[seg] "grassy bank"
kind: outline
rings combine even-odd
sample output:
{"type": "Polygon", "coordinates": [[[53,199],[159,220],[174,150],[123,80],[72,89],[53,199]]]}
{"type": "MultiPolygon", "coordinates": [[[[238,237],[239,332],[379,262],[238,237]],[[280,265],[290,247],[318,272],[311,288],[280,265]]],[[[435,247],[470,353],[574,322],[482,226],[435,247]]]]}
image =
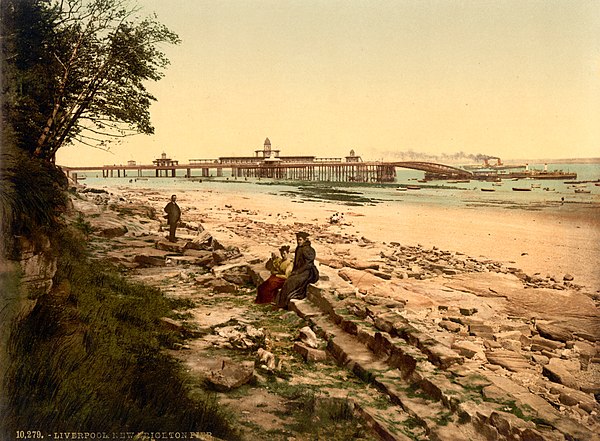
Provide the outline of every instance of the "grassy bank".
{"type": "Polygon", "coordinates": [[[53,292],[41,298],[32,313],[14,329],[10,347],[10,370],[4,394],[9,398],[8,408],[1,425],[6,431],[4,439],[13,439],[16,430],[73,431],[203,431],[227,439],[237,439],[230,415],[221,410],[214,396],[189,397],[184,373],[179,364],[163,353],[162,349],[173,345],[181,337],[161,325],[161,318],[169,315],[174,306],[156,289],[126,281],[114,268],[101,262],[91,262],[82,245],[86,240],[80,230],[66,229],[58,241],[59,267],[53,292]]]}

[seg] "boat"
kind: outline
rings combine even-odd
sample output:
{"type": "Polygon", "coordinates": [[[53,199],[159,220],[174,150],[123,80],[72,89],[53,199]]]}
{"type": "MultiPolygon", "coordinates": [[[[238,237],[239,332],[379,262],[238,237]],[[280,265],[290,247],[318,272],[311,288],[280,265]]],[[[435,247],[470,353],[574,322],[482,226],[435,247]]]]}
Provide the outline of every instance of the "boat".
{"type": "Polygon", "coordinates": [[[595,186],[600,186],[600,183],[595,183],[595,186]]]}
{"type": "Polygon", "coordinates": [[[531,188],[540,188],[541,186],[541,184],[531,184],[531,188]]]}
{"type": "Polygon", "coordinates": [[[513,187],[512,190],[515,191],[530,191],[533,190],[529,187],[513,187]]]}
{"type": "Polygon", "coordinates": [[[492,188],[481,188],[481,191],[488,192],[493,192],[496,190],[492,188]]]}
{"type": "Polygon", "coordinates": [[[502,183],[500,182],[496,183],[492,183],[493,186],[502,186],[502,183]]]}
{"type": "Polygon", "coordinates": [[[468,183],[471,181],[467,179],[468,180],[452,180],[446,181],[449,183],[468,183]]]}
{"type": "Polygon", "coordinates": [[[582,188],[577,188],[573,191],[576,193],[591,193],[591,190],[582,188]]]}
{"type": "Polygon", "coordinates": [[[419,190],[421,187],[420,186],[412,185],[407,185],[405,188],[408,190],[419,190]]]}
{"type": "Polygon", "coordinates": [[[396,188],[396,191],[407,191],[407,189],[403,187],[400,187],[396,188]]]}

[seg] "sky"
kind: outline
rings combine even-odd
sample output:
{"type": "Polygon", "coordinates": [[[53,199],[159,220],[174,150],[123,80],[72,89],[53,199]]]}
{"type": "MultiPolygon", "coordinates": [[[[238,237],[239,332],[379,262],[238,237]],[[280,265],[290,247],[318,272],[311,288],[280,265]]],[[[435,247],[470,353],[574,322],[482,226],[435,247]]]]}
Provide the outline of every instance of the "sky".
{"type": "Polygon", "coordinates": [[[110,148],[110,153],[80,145],[62,148],[56,157],[59,165],[123,164],[130,160],[146,165],[163,153],[183,164],[190,160],[254,154],[267,137],[282,155],[314,155],[318,157],[344,157],[352,149],[365,160],[390,160],[400,152],[410,151],[433,155],[461,152],[509,158],[579,158],[600,157],[600,0],[264,0],[137,0],[146,14],[157,13],[158,19],[181,37],[181,45],[161,47],[172,61],[161,81],[147,85],[158,101],[150,108],[155,135],[138,135],[110,148]]]}

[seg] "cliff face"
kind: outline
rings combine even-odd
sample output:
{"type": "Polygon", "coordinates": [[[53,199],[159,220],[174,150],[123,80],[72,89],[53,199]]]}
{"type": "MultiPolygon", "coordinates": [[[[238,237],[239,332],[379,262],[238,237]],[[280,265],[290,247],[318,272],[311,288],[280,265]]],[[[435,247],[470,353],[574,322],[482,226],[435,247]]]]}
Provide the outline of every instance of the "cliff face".
{"type": "Polygon", "coordinates": [[[36,248],[29,239],[21,236],[17,238],[19,252],[16,260],[0,259],[0,324],[0,378],[4,378],[7,367],[6,363],[8,359],[7,348],[10,333],[17,321],[25,317],[31,312],[40,296],[49,293],[52,287],[53,279],[57,269],[57,257],[52,251],[49,238],[43,238],[36,248]]]}

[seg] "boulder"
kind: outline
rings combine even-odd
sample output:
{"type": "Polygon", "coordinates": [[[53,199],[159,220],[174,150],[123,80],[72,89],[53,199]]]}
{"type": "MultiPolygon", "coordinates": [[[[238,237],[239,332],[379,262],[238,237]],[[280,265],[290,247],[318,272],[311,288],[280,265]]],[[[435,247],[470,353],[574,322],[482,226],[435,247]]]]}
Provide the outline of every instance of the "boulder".
{"type": "Polygon", "coordinates": [[[293,350],[301,355],[306,361],[310,362],[314,362],[325,361],[327,358],[327,353],[323,350],[321,350],[309,347],[305,343],[296,342],[293,347],[293,350]]]}
{"type": "Polygon", "coordinates": [[[238,291],[238,287],[234,284],[226,281],[222,279],[217,279],[211,274],[210,274],[200,276],[195,279],[198,286],[209,289],[216,293],[234,293],[238,291]]]}
{"type": "Polygon", "coordinates": [[[251,361],[240,362],[227,359],[222,359],[220,369],[213,369],[208,372],[206,378],[207,383],[215,389],[215,390],[225,392],[239,387],[247,383],[252,379],[254,372],[254,363],[251,361]]]}
{"type": "Polygon", "coordinates": [[[244,263],[242,264],[232,264],[213,267],[212,272],[216,278],[224,279],[228,282],[241,286],[252,284],[254,281],[248,265],[244,263]]]}
{"type": "Polygon", "coordinates": [[[458,333],[461,329],[461,325],[452,321],[443,319],[439,324],[440,327],[447,330],[451,332],[458,333]]]}
{"type": "Polygon", "coordinates": [[[276,362],[274,354],[260,347],[257,352],[258,363],[263,367],[269,370],[274,370],[276,367],[276,362]]]}
{"type": "Polygon", "coordinates": [[[308,326],[304,326],[306,327],[301,328],[299,332],[299,337],[300,341],[306,345],[311,348],[318,348],[319,344],[317,337],[313,330],[308,326]]]}
{"type": "Polygon", "coordinates": [[[573,360],[564,360],[557,358],[551,358],[548,364],[543,366],[542,374],[551,381],[561,384],[570,388],[578,390],[579,386],[577,379],[571,372],[578,372],[580,368],[578,362],[573,360]]]}
{"type": "Polygon", "coordinates": [[[186,244],[187,242],[180,241],[176,242],[169,242],[167,238],[162,238],[157,240],[155,244],[155,248],[161,250],[179,254],[183,254],[185,249],[186,244]]]}
{"type": "Polygon", "coordinates": [[[468,358],[473,358],[478,352],[482,352],[482,348],[475,343],[468,341],[460,341],[452,344],[450,347],[461,355],[468,358]]]}
{"type": "Polygon", "coordinates": [[[573,335],[568,329],[563,326],[557,325],[552,323],[536,322],[536,328],[541,336],[547,339],[563,342],[573,340],[573,335]]]}
{"type": "Polygon", "coordinates": [[[485,355],[489,363],[501,366],[513,372],[517,372],[529,369],[530,367],[528,360],[518,353],[512,351],[499,349],[501,350],[485,351],[485,355]]]}
{"type": "Polygon", "coordinates": [[[145,268],[150,267],[162,267],[166,265],[165,257],[156,255],[149,255],[143,254],[145,255],[135,255],[133,261],[141,267],[145,268]]]}
{"type": "Polygon", "coordinates": [[[217,265],[228,260],[232,260],[236,258],[241,257],[242,255],[237,247],[232,247],[228,249],[220,249],[213,251],[212,256],[213,262],[217,265]]]}
{"type": "Polygon", "coordinates": [[[550,340],[538,335],[531,337],[531,349],[535,351],[541,351],[545,349],[552,350],[561,349],[565,347],[564,343],[552,340],[550,340]]]}
{"type": "Polygon", "coordinates": [[[199,235],[188,241],[187,242],[185,247],[188,249],[208,251],[212,251],[213,250],[212,246],[213,238],[207,231],[202,231],[199,235]]]}

